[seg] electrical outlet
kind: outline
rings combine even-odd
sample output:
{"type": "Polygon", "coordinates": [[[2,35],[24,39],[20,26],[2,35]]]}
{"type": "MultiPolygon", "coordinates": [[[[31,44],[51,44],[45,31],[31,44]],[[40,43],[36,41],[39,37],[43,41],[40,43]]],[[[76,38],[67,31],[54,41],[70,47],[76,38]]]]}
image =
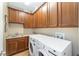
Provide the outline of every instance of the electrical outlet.
{"type": "Polygon", "coordinates": [[[65,39],[65,34],[62,32],[55,32],[55,37],[62,39],[65,39]]]}

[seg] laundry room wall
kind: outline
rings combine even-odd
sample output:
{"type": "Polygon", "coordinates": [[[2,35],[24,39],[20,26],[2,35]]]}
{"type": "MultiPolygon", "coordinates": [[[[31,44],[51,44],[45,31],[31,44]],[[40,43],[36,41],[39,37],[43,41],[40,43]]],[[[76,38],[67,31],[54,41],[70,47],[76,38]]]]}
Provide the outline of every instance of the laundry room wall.
{"type": "Polygon", "coordinates": [[[17,33],[20,34],[26,34],[24,35],[32,34],[33,33],[32,29],[25,28],[24,29],[23,24],[11,24],[13,23],[9,24],[8,28],[9,26],[8,30],[8,34],[11,35],[13,35],[17,33]]]}
{"type": "Polygon", "coordinates": [[[13,35],[17,33],[19,34],[23,34],[23,25],[21,24],[14,24],[10,23],[8,27],[8,35],[13,35]]]}
{"type": "Polygon", "coordinates": [[[72,51],[73,55],[77,55],[78,53],[78,28],[37,28],[39,29],[34,29],[35,34],[36,33],[48,35],[54,37],[55,37],[55,32],[63,32],[65,35],[65,40],[69,40],[73,42],[72,43],[73,48],[72,46],[73,53],[72,51]]]}
{"type": "Polygon", "coordinates": [[[25,28],[24,31],[24,35],[34,34],[33,33],[33,29],[31,29],[25,28]]]}
{"type": "Polygon", "coordinates": [[[3,52],[6,53],[5,50],[6,52],[6,42],[5,38],[6,40],[6,35],[9,33],[7,32],[8,26],[8,20],[7,22],[8,19],[7,14],[8,16],[7,4],[8,3],[4,2],[3,7],[3,14],[6,15],[6,19],[4,21],[4,25],[5,23],[4,28],[4,33],[3,40],[4,38],[3,43],[3,52]]]}
{"type": "Polygon", "coordinates": [[[3,7],[4,9],[3,4],[5,3],[0,2],[0,56],[3,51],[3,41],[4,29],[4,18],[3,7]]]}

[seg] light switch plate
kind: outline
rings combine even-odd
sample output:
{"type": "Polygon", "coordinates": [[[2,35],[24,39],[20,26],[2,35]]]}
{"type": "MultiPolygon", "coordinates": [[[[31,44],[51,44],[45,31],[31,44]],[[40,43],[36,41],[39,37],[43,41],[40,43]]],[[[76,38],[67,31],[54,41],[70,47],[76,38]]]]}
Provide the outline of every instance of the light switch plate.
{"type": "Polygon", "coordinates": [[[55,32],[55,37],[62,39],[65,39],[65,34],[62,32],[55,32]]]}

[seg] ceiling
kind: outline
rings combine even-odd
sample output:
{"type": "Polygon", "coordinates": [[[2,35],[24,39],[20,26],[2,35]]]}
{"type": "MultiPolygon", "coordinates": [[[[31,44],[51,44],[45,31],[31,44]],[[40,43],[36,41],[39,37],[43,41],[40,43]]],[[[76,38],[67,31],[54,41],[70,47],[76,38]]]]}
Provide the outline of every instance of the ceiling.
{"type": "Polygon", "coordinates": [[[44,4],[46,2],[8,2],[8,7],[14,8],[20,10],[27,12],[32,13],[37,10],[40,6],[44,4]]]}

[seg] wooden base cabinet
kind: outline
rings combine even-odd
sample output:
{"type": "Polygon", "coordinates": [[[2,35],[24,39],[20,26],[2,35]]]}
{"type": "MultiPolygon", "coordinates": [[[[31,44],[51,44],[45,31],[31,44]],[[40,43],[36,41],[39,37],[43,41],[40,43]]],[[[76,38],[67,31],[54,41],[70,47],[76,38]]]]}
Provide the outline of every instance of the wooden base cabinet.
{"type": "Polygon", "coordinates": [[[7,39],[6,42],[6,53],[9,57],[9,55],[13,55],[14,54],[25,50],[28,49],[28,37],[21,37],[19,38],[7,39]]]}
{"type": "Polygon", "coordinates": [[[21,37],[23,38],[17,39],[17,45],[18,43],[17,49],[19,52],[24,50],[27,49],[28,49],[28,39],[25,37],[21,37]]]}
{"type": "Polygon", "coordinates": [[[17,41],[12,39],[7,39],[6,42],[6,55],[11,55],[17,52],[17,41]]]}

